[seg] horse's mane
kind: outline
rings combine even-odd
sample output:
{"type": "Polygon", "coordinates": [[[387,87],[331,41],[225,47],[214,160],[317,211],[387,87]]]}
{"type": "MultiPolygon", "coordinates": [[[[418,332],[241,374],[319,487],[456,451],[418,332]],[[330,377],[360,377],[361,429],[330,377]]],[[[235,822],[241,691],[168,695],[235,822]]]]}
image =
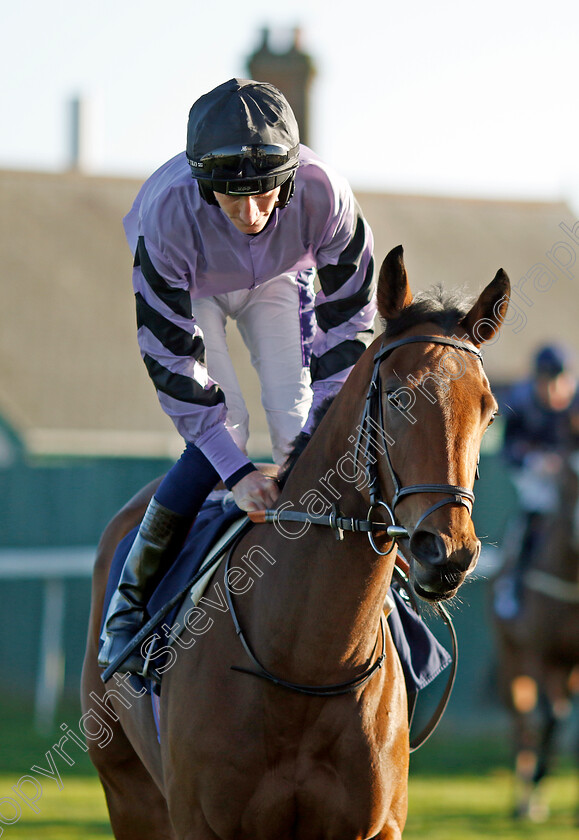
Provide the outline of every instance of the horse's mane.
{"type": "Polygon", "coordinates": [[[385,337],[392,338],[412,327],[424,323],[433,322],[449,333],[454,330],[469,311],[472,303],[464,291],[445,291],[441,285],[436,285],[429,289],[417,294],[410,305],[403,310],[399,317],[384,321],[385,337]]]}

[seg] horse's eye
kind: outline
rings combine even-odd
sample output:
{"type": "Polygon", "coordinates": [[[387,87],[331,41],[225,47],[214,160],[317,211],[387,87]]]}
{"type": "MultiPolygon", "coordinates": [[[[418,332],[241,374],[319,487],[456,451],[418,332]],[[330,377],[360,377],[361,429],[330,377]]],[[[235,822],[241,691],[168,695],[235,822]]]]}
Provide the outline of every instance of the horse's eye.
{"type": "Polygon", "coordinates": [[[386,395],[387,400],[390,405],[400,411],[404,411],[406,409],[406,405],[402,401],[396,391],[391,392],[387,392],[386,395]]]}
{"type": "Polygon", "coordinates": [[[499,412],[494,412],[490,419],[488,423],[488,426],[492,425],[492,424],[496,418],[498,416],[499,412]]]}

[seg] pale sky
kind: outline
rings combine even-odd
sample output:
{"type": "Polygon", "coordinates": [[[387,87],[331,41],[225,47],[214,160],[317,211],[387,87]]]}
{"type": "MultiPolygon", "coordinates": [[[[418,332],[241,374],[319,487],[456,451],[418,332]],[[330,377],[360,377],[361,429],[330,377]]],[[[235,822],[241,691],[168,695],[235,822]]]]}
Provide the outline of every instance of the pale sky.
{"type": "Polygon", "coordinates": [[[285,4],[256,0],[248,4],[224,0],[202,4],[193,0],[103,0],[91,6],[71,0],[2,2],[0,115],[0,167],[58,171],[68,157],[67,106],[76,93],[90,100],[92,117],[90,167],[93,173],[146,176],[184,147],[188,107],[200,95],[232,76],[246,77],[245,58],[259,45],[261,28],[270,27],[281,46],[295,27],[301,27],[303,47],[311,54],[319,71],[313,87],[311,142],[314,151],[348,177],[354,189],[498,197],[566,199],[579,215],[578,96],[579,4],[566,0],[541,1],[491,0],[475,5],[462,0],[403,0],[286,0],[285,4]]]}

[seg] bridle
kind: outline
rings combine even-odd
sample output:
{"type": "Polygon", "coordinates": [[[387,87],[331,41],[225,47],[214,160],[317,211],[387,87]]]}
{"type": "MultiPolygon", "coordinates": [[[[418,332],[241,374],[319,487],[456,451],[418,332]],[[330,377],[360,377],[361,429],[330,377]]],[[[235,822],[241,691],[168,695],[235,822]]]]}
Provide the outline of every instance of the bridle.
{"type": "MultiPolygon", "coordinates": [[[[395,508],[402,499],[412,494],[427,493],[442,493],[448,496],[430,506],[422,515],[415,526],[414,531],[436,510],[448,504],[457,504],[466,507],[471,514],[475,497],[474,493],[467,488],[458,485],[444,484],[419,484],[403,486],[393,466],[390,454],[388,437],[386,433],[382,396],[381,364],[392,352],[400,347],[415,343],[425,343],[449,346],[475,355],[482,364],[482,354],[476,347],[463,341],[447,337],[432,335],[418,335],[404,338],[382,346],[375,356],[373,374],[367,394],[363,416],[358,428],[359,432],[355,447],[355,462],[365,461],[365,469],[369,479],[368,488],[370,500],[370,506],[367,517],[369,521],[374,510],[381,508],[387,512],[391,521],[391,527],[397,528],[395,521],[395,508]],[[378,460],[369,453],[373,446],[374,451],[383,454],[395,492],[389,505],[381,497],[378,465],[378,460]]],[[[388,551],[380,551],[375,544],[372,534],[373,529],[368,531],[368,537],[373,549],[379,554],[384,555],[392,551],[396,543],[395,537],[404,535],[387,532],[394,537],[388,551]]]]}
{"type": "Polygon", "coordinates": [[[419,484],[403,486],[393,466],[390,454],[388,436],[386,432],[382,398],[381,364],[393,351],[408,344],[425,343],[444,345],[473,354],[482,363],[482,354],[476,347],[461,340],[435,335],[417,335],[400,339],[382,346],[375,355],[373,373],[366,397],[364,409],[354,449],[354,461],[367,476],[370,506],[365,520],[342,516],[335,505],[329,514],[316,515],[302,511],[288,510],[285,504],[275,509],[252,512],[248,515],[253,522],[277,524],[284,521],[291,521],[332,527],[338,539],[343,539],[343,531],[366,532],[373,550],[381,556],[388,554],[395,548],[396,540],[409,537],[407,529],[395,523],[395,508],[402,499],[412,494],[425,493],[444,493],[447,497],[431,505],[422,515],[415,526],[415,530],[436,510],[448,504],[457,504],[466,507],[471,513],[475,497],[473,491],[459,485],[443,484],[419,484]],[[382,498],[377,458],[371,454],[371,449],[384,457],[394,490],[390,505],[382,498]],[[385,532],[392,538],[389,548],[382,552],[374,542],[373,532],[385,532]],[[379,508],[387,512],[390,522],[374,521],[371,516],[379,508]]]}

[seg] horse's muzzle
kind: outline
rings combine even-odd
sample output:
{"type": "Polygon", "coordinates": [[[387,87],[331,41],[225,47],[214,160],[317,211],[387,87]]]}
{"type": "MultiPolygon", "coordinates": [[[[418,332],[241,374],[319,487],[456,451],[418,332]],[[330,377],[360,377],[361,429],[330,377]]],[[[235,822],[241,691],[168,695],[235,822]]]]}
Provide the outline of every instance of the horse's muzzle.
{"type": "Polygon", "coordinates": [[[411,571],[413,585],[417,594],[424,599],[432,601],[444,600],[454,596],[467,575],[474,569],[480,555],[481,545],[477,539],[469,540],[459,545],[452,543],[439,534],[425,529],[417,529],[410,538],[410,549],[412,554],[411,571]]]}

